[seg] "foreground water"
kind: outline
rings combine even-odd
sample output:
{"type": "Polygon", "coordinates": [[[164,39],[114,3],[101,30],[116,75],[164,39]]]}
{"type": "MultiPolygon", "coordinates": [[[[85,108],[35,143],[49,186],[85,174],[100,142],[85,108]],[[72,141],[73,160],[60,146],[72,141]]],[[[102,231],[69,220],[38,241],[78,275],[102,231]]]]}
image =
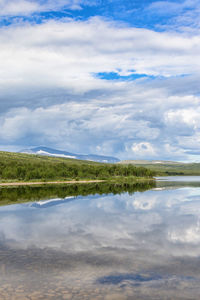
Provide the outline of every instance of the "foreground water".
{"type": "MultiPolygon", "coordinates": [[[[126,187],[125,192],[117,191],[122,194],[99,194],[84,196],[71,196],[54,198],[48,197],[45,201],[41,201],[41,190],[39,200],[21,204],[0,206],[0,299],[36,299],[117,299],[200,299],[200,184],[199,180],[184,182],[176,182],[176,178],[171,182],[166,177],[166,181],[159,181],[156,187],[136,188],[128,192],[126,187]]],[[[5,192],[10,193],[25,200],[25,190],[4,190],[0,194],[5,197],[5,192]]]]}

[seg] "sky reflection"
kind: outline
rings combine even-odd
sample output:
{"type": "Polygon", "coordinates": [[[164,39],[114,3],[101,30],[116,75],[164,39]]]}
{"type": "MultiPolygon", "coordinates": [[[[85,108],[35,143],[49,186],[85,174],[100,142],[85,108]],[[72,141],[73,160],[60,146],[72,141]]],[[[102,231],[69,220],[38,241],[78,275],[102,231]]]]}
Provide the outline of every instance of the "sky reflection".
{"type": "Polygon", "coordinates": [[[176,189],[153,189],[142,193],[138,192],[131,195],[127,193],[119,195],[106,195],[69,198],[67,202],[55,198],[49,206],[41,205],[42,202],[0,207],[0,214],[1,223],[0,232],[0,257],[4,257],[3,263],[10,270],[4,279],[8,278],[9,272],[15,274],[14,270],[24,270],[25,274],[29,273],[28,264],[32,264],[32,268],[42,270],[48,278],[53,276],[55,270],[73,285],[74,279],[82,278],[83,285],[115,285],[119,288],[130,286],[147,285],[152,288],[156,281],[160,283],[159,291],[164,291],[163,285],[176,278],[178,285],[185,281],[194,288],[199,281],[200,227],[199,209],[200,205],[200,188],[184,187],[176,189]],[[77,270],[84,274],[84,278],[79,274],[77,270]]]}

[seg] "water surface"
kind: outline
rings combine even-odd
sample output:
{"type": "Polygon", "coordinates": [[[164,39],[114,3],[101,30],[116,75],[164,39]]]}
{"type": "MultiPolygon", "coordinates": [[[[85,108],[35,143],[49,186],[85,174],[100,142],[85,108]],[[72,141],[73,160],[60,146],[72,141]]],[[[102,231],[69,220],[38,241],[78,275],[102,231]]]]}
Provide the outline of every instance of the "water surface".
{"type": "Polygon", "coordinates": [[[0,299],[129,299],[200,299],[200,185],[191,186],[191,182],[180,185],[177,181],[167,185],[162,180],[162,185],[158,182],[157,186],[149,186],[149,190],[122,191],[118,194],[108,193],[80,196],[66,195],[66,197],[48,197],[43,202],[41,198],[31,202],[9,205],[0,207],[0,268],[1,272],[0,283],[0,299]]]}
{"type": "Polygon", "coordinates": [[[200,182],[200,176],[164,176],[160,177],[156,177],[157,181],[163,181],[178,182],[183,182],[187,183],[192,182],[200,182]]]}

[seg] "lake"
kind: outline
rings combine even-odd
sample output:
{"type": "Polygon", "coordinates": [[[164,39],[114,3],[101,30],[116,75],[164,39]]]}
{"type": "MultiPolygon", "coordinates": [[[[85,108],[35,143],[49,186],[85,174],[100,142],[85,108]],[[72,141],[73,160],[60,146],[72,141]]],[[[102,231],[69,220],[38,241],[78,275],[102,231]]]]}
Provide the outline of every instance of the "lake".
{"type": "Polygon", "coordinates": [[[108,300],[131,299],[200,299],[200,178],[184,177],[183,181],[176,177],[170,178],[158,178],[157,183],[115,186],[97,185],[91,185],[78,187],[12,188],[0,190],[0,267],[0,299],[30,299],[34,300],[39,299],[104,299],[108,300]]]}

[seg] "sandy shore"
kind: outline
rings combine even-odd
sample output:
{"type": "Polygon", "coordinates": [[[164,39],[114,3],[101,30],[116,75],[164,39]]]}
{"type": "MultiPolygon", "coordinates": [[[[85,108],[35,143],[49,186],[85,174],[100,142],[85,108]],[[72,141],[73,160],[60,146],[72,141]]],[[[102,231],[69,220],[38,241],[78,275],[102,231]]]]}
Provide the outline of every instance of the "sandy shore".
{"type": "Polygon", "coordinates": [[[97,183],[105,181],[103,180],[92,180],[88,181],[84,180],[79,180],[81,181],[57,181],[41,182],[14,182],[4,183],[0,183],[0,186],[17,186],[34,185],[40,185],[57,184],[80,184],[93,183],[97,183]]]}

